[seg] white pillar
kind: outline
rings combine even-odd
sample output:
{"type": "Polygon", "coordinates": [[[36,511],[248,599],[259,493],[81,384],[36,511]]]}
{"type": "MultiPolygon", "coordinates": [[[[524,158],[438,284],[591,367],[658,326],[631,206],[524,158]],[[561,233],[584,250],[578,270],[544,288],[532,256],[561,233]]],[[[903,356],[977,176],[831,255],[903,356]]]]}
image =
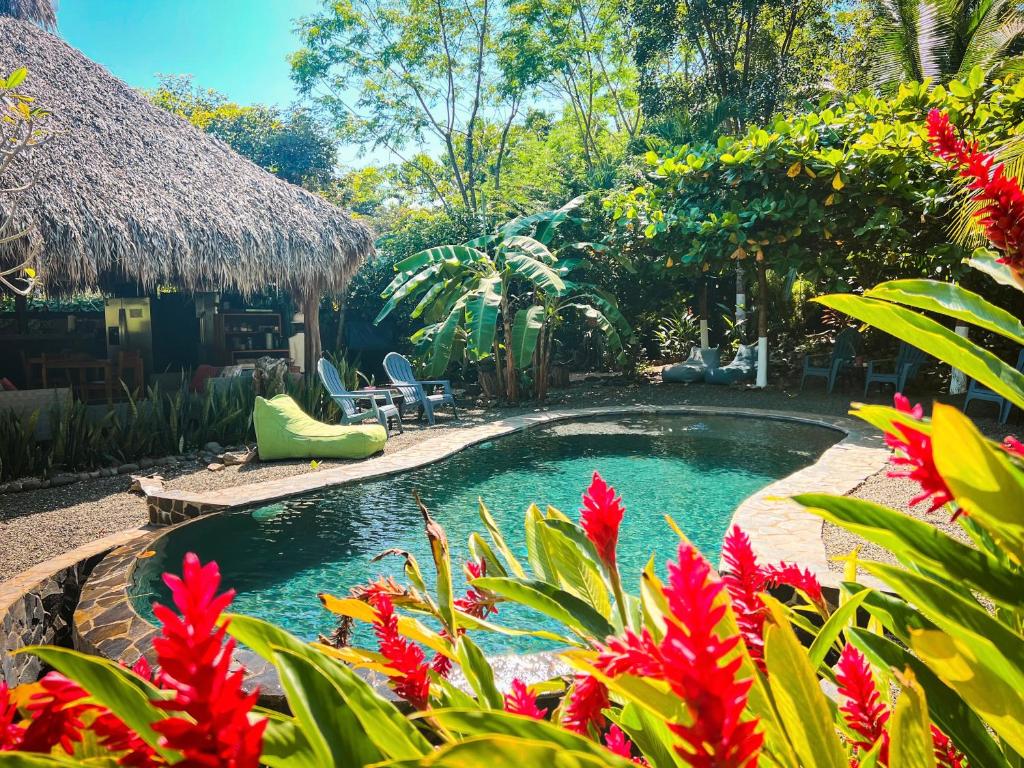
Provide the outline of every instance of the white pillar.
{"type": "Polygon", "coordinates": [[[758,352],[756,382],[757,388],[766,388],[767,384],[768,362],[768,338],[764,336],[758,338],[758,352]]]}
{"type": "Polygon", "coordinates": [[[735,315],[735,323],[739,326],[746,320],[746,300],[744,274],[742,266],[737,263],[736,272],[736,292],[735,315]]]}
{"type": "Polygon", "coordinates": [[[701,318],[700,323],[700,347],[706,350],[709,346],[709,334],[707,319],[701,318]]]}
{"type": "MultiPolygon", "coordinates": [[[[966,390],[967,386],[965,373],[955,368],[951,368],[951,377],[949,389],[949,395],[956,395],[963,394],[966,390]]],[[[957,324],[955,328],[955,333],[964,338],[968,338],[969,334],[969,328],[967,325],[957,324]]]]}

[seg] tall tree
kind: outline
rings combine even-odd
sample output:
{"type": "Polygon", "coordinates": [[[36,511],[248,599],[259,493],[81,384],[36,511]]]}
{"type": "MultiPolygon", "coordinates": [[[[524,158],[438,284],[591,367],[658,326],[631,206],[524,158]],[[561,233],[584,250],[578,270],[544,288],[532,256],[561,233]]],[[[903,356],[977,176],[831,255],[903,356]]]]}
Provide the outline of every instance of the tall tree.
{"type": "Polygon", "coordinates": [[[643,126],[643,117],[637,94],[638,77],[632,61],[632,35],[624,24],[618,5],[608,0],[523,0],[509,5],[509,25],[502,41],[502,63],[506,69],[529,72],[545,93],[564,106],[566,114],[578,134],[586,168],[590,171],[609,161],[608,153],[616,145],[605,140],[609,133],[631,141],[637,138],[643,126]]]}
{"type": "Polygon", "coordinates": [[[837,38],[829,0],[628,0],[628,14],[636,35],[635,60],[641,74],[643,105],[648,114],[681,118],[688,122],[692,131],[710,136],[721,127],[740,132],[750,123],[768,121],[789,99],[805,90],[818,90],[830,86],[822,62],[827,60],[837,38]]]}
{"type": "Polygon", "coordinates": [[[437,201],[449,207],[456,205],[480,216],[487,209],[482,187],[497,175],[508,150],[507,137],[531,82],[524,79],[505,77],[497,62],[496,45],[504,20],[495,0],[343,0],[327,4],[321,13],[298,21],[305,46],[292,56],[293,75],[301,90],[332,117],[342,135],[367,148],[384,147],[418,173],[437,201]],[[418,150],[425,147],[438,153],[440,165],[430,164],[418,150]],[[454,183],[454,195],[446,194],[446,178],[454,183]]]}
{"type": "Polygon", "coordinates": [[[335,140],[307,109],[295,108],[287,112],[265,105],[242,106],[229,100],[217,91],[196,86],[189,75],[160,76],[158,86],[147,94],[152,102],[188,120],[197,127],[219,138],[240,154],[286,181],[317,191],[325,190],[334,178],[336,161],[335,140]]]}
{"type": "Polygon", "coordinates": [[[881,38],[881,45],[877,48],[873,73],[876,84],[884,90],[892,91],[902,82],[929,78],[942,83],[965,78],[975,66],[991,74],[1024,69],[1024,17],[1019,0],[871,0],[868,4],[881,38]]]}

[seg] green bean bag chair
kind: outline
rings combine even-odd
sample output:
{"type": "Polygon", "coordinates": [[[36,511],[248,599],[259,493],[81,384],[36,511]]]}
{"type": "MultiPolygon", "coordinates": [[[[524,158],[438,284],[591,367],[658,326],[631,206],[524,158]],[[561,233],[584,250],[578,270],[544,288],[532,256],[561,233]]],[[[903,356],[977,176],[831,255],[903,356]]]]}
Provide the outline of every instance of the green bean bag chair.
{"type": "Polygon", "coordinates": [[[317,421],[305,413],[291,397],[282,393],[268,400],[257,396],[253,415],[260,460],[304,458],[326,459],[333,458],[362,459],[383,450],[387,439],[386,429],[377,423],[365,425],[330,425],[317,421]]]}

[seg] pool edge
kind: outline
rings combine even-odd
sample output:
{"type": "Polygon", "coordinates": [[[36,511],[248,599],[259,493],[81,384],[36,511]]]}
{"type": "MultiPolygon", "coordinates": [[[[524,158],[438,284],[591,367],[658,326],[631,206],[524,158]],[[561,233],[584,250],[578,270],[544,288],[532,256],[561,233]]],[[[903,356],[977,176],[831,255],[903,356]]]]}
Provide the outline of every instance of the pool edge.
{"type": "MultiPolygon", "coordinates": [[[[774,482],[740,502],[729,523],[740,526],[749,534],[757,557],[767,562],[790,561],[810,569],[826,587],[836,587],[840,579],[829,567],[822,532],[823,521],[790,500],[790,496],[807,491],[845,495],[883,468],[890,455],[879,436],[871,434],[869,426],[851,418],[749,408],[706,406],[661,406],[635,405],[556,410],[513,417],[468,428],[458,442],[449,433],[375,461],[296,476],[287,480],[308,479],[285,488],[282,480],[229,489],[233,504],[224,491],[192,496],[190,502],[199,510],[112,551],[98,564],[84,587],[74,619],[75,648],[132,665],[142,654],[152,659],[150,644],[158,629],[135,611],[129,591],[140,555],[152,548],[158,539],[208,514],[264,504],[305,493],[384,477],[436,463],[479,443],[555,422],[603,416],[642,415],[707,415],[765,419],[803,423],[836,430],[844,435],[812,464],[774,482]],[[241,493],[248,488],[257,489],[252,493],[241,493]]],[[[250,652],[240,651],[235,660],[246,668],[248,685],[260,687],[268,707],[281,703],[281,689],[268,664],[250,652]]],[[[180,502],[181,495],[164,495],[180,502]]]]}

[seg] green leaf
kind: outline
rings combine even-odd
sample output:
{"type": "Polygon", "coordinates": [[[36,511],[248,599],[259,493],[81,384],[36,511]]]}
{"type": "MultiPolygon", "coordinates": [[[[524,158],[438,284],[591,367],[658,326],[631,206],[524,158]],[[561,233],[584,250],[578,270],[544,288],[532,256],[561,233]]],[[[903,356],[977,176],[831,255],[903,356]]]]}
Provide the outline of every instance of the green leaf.
{"type": "Polygon", "coordinates": [[[447,370],[452,353],[455,336],[464,314],[464,308],[462,303],[458,302],[447,317],[434,334],[432,343],[430,364],[427,376],[434,378],[442,376],[447,370]]]}
{"type": "Polygon", "coordinates": [[[665,722],[653,716],[645,709],[632,702],[628,702],[613,718],[643,754],[652,768],[674,768],[678,763],[671,746],[674,741],[674,737],[665,722]]]}
{"type": "Polygon", "coordinates": [[[1012,314],[991,303],[977,294],[952,283],[921,279],[905,279],[882,283],[865,292],[865,296],[942,314],[996,333],[1024,346],[1024,325],[1012,314]]]}
{"type": "Polygon", "coordinates": [[[765,661],[769,686],[785,731],[801,765],[807,768],[847,768],[848,762],[835,730],[831,711],[806,653],[785,616],[782,604],[766,595],[764,601],[773,619],[765,628],[765,661]]]}
{"type": "Polygon", "coordinates": [[[957,746],[967,757],[971,765],[1000,765],[1003,759],[1001,752],[982,722],[957,693],[943,683],[926,665],[900,645],[882,636],[857,628],[849,630],[848,636],[852,644],[862,651],[874,666],[898,670],[911,668],[925,692],[932,720],[957,746]]]}
{"type": "Polygon", "coordinates": [[[442,264],[432,264],[399,285],[392,294],[373,321],[375,325],[382,320],[404,299],[417,291],[440,272],[442,264]]]}
{"type": "Polygon", "coordinates": [[[24,66],[15,70],[6,78],[6,89],[14,89],[26,79],[27,75],[27,70],[24,66]]]}
{"type": "Polygon", "coordinates": [[[990,250],[982,248],[975,250],[971,258],[967,260],[969,266],[988,275],[999,284],[1010,286],[1024,292],[1024,282],[1017,278],[1013,270],[1007,265],[998,262],[999,255],[990,250]]]}
{"type": "Polygon", "coordinates": [[[554,743],[544,742],[501,735],[476,737],[445,746],[423,761],[391,764],[391,768],[410,768],[414,766],[437,766],[441,768],[478,768],[483,765],[492,768],[523,768],[527,766],[550,766],[560,768],[636,768],[632,763],[605,750],[605,754],[596,756],[590,752],[566,750],[554,743]]]}
{"type": "Polygon", "coordinates": [[[407,272],[412,273],[429,264],[437,264],[443,262],[462,264],[468,264],[487,260],[487,254],[475,248],[465,245],[443,245],[420,251],[396,264],[394,269],[398,272],[407,272]]]}
{"type": "Polygon", "coordinates": [[[815,299],[815,301],[880,329],[901,339],[913,339],[914,346],[962,371],[969,377],[1000,394],[1019,407],[1024,408],[1024,375],[987,350],[981,348],[928,317],[891,303],[849,294],[836,294],[815,299]]]}
{"type": "Polygon", "coordinates": [[[545,743],[563,749],[586,753],[602,758],[609,754],[607,750],[593,741],[559,727],[549,722],[496,710],[462,709],[433,710],[423,715],[435,721],[445,729],[471,737],[493,735],[508,736],[545,743]]]}
{"type": "Polygon", "coordinates": [[[506,576],[507,572],[503,565],[494,552],[491,547],[476,531],[470,534],[468,543],[469,549],[472,555],[475,559],[484,561],[486,565],[486,572],[498,576],[506,576]]]}
{"type": "Polygon", "coordinates": [[[428,306],[432,304],[446,287],[446,281],[438,281],[424,294],[420,301],[413,310],[410,316],[413,318],[418,318],[427,310],[428,306]]]}
{"type": "Polygon", "coordinates": [[[931,524],[870,502],[848,497],[837,497],[821,494],[803,494],[793,499],[822,518],[890,551],[908,568],[923,564],[947,575],[951,579],[965,582],[1003,604],[1013,607],[1024,605],[1024,597],[1020,588],[1020,577],[1003,567],[997,560],[986,553],[955,540],[931,524]]]}
{"type": "Polygon", "coordinates": [[[501,301],[501,277],[494,276],[481,279],[478,289],[467,297],[465,304],[470,347],[479,356],[490,354],[494,339],[501,301]]]}
{"type": "Polygon", "coordinates": [[[275,652],[281,649],[303,656],[330,677],[336,688],[342,692],[346,701],[360,722],[366,735],[382,753],[393,759],[414,758],[429,752],[432,748],[423,736],[391,703],[380,696],[350,668],[332,659],[272,624],[246,616],[232,614],[226,616],[228,633],[266,660],[273,662],[275,652]]]}
{"type": "Polygon", "coordinates": [[[479,648],[466,634],[459,638],[456,649],[462,671],[473,690],[476,694],[481,705],[494,709],[502,709],[504,704],[504,698],[500,691],[495,686],[493,670],[483,653],[479,648]]]}
{"type": "Polygon", "coordinates": [[[517,368],[526,368],[531,362],[543,322],[545,309],[541,306],[531,306],[531,307],[517,311],[512,328],[512,355],[517,368]]]}
{"type": "Polygon", "coordinates": [[[954,407],[936,403],[933,409],[931,428],[933,452],[937,468],[959,504],[978,523],[982,525],[1018,565],[1024,562],[1024,473],[1007,458],[1006,453],[985,439],[967,417],[954,407]]]}
{"type": "Polygon", "coordinates": [[[608,589],[596,565],[597,561],[588,559],[576,544],[555,528],[547,525],[540,525],[537,531],[550,557],[550,561],[558,582],[563,588],[585,601],[606,619],[611,617],[611,604],[608,589]]]}
{"type": "Polygon", "coordinates": [[[150,702],[160,696],[153,687],[134,674],[112,661],[56,646],[31,646],[23,649],[19,653],[30,653],[83,687],[97,703],[107,708],[133,730],[149,745],[170,760],[177,757],[177,752],[159,746],[160,737],[152,728],[152,724],[170,716],[150,702]]]}
{"type": "Polygon", "coordinates": [[[365,736],[360,723],[348,705],[343,693],[334,683],[333,679],[326,675],[303,654],[281,649],[274,652],[274,662],[287,697],[289,707],[320,765],[365,765],[380,760],[383,756],[365,736]]]}
{"type": "Polygon", "coordinates": [[[501,244],[501,248],[507,251],[517,250],[543,263],[551,265],[555,264],[556,259],[544,244],[530,237],[518,235],[514,235],[503,240],[501,244]]]}
{"type": "Polygon", "coordinates": [[[587,637],[603,639],[614,633],[612,625],[592,607],[573,595],[544,582],[535,580],[486,577],[472,581],[475,586],[495,592],[505,597],[542,613],[587,637]]]}
{"type": "Polygon", "coordinates": [[[263,736],[260,763],[271,768],[319,768],[320,764],[316,754],[302,730],[294,720],[274,713],[275,716],[268,716],[269,721],[263,736]]]}
{"type": "Polygon", "coordinates": [[[927,707],[924,694],[910,672],[901,678],[902,690],[897,700],[890,727],[891,744],[890,749],[890,768],[935,768],[935,758],[927,707]]]}
{"type": "Polygon", "coordinates": [[[18,752],[0,752],[0,767],[5,768],[52,768],[56,766],[68,766],[80,768],[82,764],[76,760],[68,758],[59,758],[46,755],[18,752]]]}
{"type": "Polygon", "coordinates": [[[1024,730],[1020,727],[1024,719],[1024,701],[1019,687],[1002,676],[998,670],[977,655],[977,649],[961,639],[936,630],[921,630],[911,633],[910,648],[944,682],[955,690],[1002,740],[1019,754],[1024,754],[1024,730]]]}
{"type": "Polygon", "coordinates": [[[524,254],[517,254],[513,253],[506,256],[505,260],[515,273],[525,278],[538,288],[559,295],[565,290],[565,285],[561,277],[549,266],[544,263],[524,254]]]}
{"type": "Polygon", "coordinates": [[[839,608],[832,614],[818,632],[808,652],[808,658],[811,666],[816,670],[820,668],[824,662],[829,650],[837,640],[840,634],[849,630],[854,624],[857,611],[865,600],[871,591],[865,588],[851,597],[839,608]]]}
{"type": "Polygon", "coordinates": [[[547,549],[545,540],[541,539],[537,529],[542,524],[544,519],[537,505],[532,503],[525,513],[524,534],[528,560],[534,574],[542,580],[553,583],[557,580],[555,576],[550,554],[547,549]]]}
{"type": "Polygon", "coordinates": [[[496,549],[501,553],[504,558],[509,570],[519,578],[525,578],[525,571],[508,546],[497,524],[489,512],[482,499],[478,499],[479,507],[479,514],[484,525],[487,529],[496,549]]]}

